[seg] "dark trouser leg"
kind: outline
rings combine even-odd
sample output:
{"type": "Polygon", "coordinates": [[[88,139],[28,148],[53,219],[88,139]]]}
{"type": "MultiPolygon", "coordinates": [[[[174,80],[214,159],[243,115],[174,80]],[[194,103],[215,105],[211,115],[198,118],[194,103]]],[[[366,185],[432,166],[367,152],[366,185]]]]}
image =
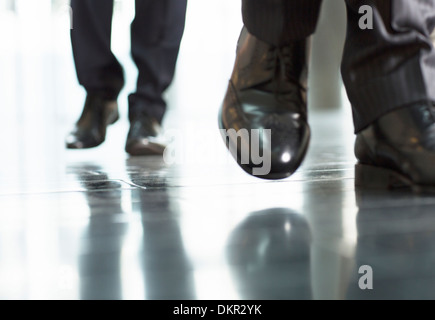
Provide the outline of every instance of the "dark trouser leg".
{"type": "Polygon", "coordinates": [[[242,5],[243,21],[249,32],[259,39],[273,45],[283,45],[295,40],[301,40],[306,38],[313,34],[315,30],[319,14],[322,0],[243,0],[242,5]]]}
{"type": "Polygon", "coordinates": [[[79,83],[89,92],[95,91],[102,92],[110,98],[116,99],[124,84],[123,69],[111,51],[111,32],[113,8],[113,0],[72,0],[71,4],[74,16],[74,27],[71,33],[71,37],[74,59],[79,83]]]}
{"type": "Polygon", "coordinates": [[[166,108],[166,104],[163,98],[163,93],[172,82],[174,74],[181,41],[184,30],[187,0],[136,0],[136,15],[131,27],[132,56],[138,68],[139,73],[136,92],[129,97],[129,102],[130,106],[129,110],[130,118],[134,118],[136,114],[144,112],[154,117],[160,122],[163,118],[166,108]]]}
{"type": "Polygon", "coordinates": [[[404,107],[419,101],[435,101],[435,51],[430,39],[435,23],[435,0],[347,0],[348,18],[348,29],[342,65],[342,75],[353,110],[355,131],[359,132],[383,115],[397,108],[404,107]],[[359,23],[362,16],[359,12],[359,8],[364,5],[369,5],[373,8],[374,18],[374,24],[373,29],[360,30],[359,23]]]}

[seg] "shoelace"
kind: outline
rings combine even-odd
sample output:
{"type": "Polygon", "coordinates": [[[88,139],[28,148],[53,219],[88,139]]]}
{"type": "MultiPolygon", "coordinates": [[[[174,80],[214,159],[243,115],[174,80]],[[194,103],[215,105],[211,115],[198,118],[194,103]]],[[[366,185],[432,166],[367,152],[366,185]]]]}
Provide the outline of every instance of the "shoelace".
{"type": "Polygon", "coordinates": [[[292,48],[289,46],[283,46],[281,47],[271,47],[269,50],[268,64],[267,67],[269,70],[273,70],[274,73],[272,81],[278,84],[275,87],[275,95],[278,99],[282,99],[286,101],[293,101],[293,99],[299,99],[300,95],[300,91],[305,93],[307,89],[301,85],[299,81],[289,72],[294,69],[291,52],[292,48]],[[281,92],[283,83],[283,78],[287,82],[292,84],[296,90],[292,90],[288,92],[281,92]]]}

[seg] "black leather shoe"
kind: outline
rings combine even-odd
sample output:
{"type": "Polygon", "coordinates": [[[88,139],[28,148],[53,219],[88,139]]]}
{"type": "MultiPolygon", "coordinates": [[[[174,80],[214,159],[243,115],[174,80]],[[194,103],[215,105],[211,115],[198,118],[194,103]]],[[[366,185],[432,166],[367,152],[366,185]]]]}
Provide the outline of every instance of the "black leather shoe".
{"type": "Polygon", "coordinates": [[[355,183],[357,187],[368,188],[392,188],[409,187],[416,191],[435,190],[435,106],[430,103],[419,103],[411,106],[398,109],[391,112],[380,118],[363,131],[357,134],[355,145],[355,155],[359,161],[355,169],[355,183]]]}
{"type": "Polygon", "coordinates": [[[129,130],[125,149],[127,153],[133,156],[162,155],[163,155],[166,146],[163,139],[160,134],[161,132],[161,126],[157,120],[147,115],[141,115],[130,120],[131,125],[129,130]]]}
{"type": "Polygon", "coordinates": [[[68,136],[66,140],[66,147],[70,149],[83,149],[96,147],[105,141],[107,126],[114,123],[119,119],[118,106],[116,100],[109,99],[97,94],[89,94],[87,96],[82,114],[77,123],[73,131],[68,136]]]}
{"type": "Polygon", "coordinates": [[[244,28],[239,39],[236,60],[233,72],[225,98],[219,114],[219,123],[224,141],[241,168],[251,175],[266,179],[280,179],[288,177],[299,167],[306,153],[310,138],[310,130],[307,120],[306,95],[307,57],[307,40],[295,42],[287,46],[277,47],[268,44],[257,39],[244,28]],[[263,154],[263,159],[257,156],[263,154]]]}

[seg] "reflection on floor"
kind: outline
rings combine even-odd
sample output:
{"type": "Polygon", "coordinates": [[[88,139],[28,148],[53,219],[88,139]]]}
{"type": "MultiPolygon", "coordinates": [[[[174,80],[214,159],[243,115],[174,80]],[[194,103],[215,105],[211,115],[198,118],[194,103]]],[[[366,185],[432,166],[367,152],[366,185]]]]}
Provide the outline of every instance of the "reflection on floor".
{"type": "Polygon", "coordinates": [[[340,109],[309,112],[313,138],[307,158],[298,172],[289,179],[273,182],[250,177],[240,170],[229,157],[217,131],[217,112],[232,65],[240,21],[237,13],[226,18],[232,25],[223,31],[219,23],[204,24],[206,15],[194,15],[202,10],[213,10],[221,15],[239,9],[233,0],[215,1],[215,7],[192,0],[189,22],[180,57],[177,78],[168,96],[172,106],[164,127],[176,137],[172,155],[166,162],[157,157],[129,158],[123,150],[127,128],[125,98],[134,81],[134,69],[120,34],[128,29],[129,8],[116,22],[115,45],[129,72],[133,74],[120,102],[125,119],[111,127],[105,144],[93,150],[81,151],[66,151],[62,141],[80,111],[84,95],[76,83],[64,20],[52,20],[60,29],[39,25],[29,29],[11,13],[3,12],[0,21],[1,31],[8,23],[13,32],[1,35],[1,42],[10,44],[0,54],[0,87],[3,116],[0,120],[2,153],[0,171],[0,299],[370,299],[435,298],[435,272],[432,268],[435,233],[435,197],[414,195],[404,192],[362,192],[354,188],[353,134],[349,107],[345,102],[340,109]],[[373,272],[373,290],[361,290],[360,285],[371,284],[361,271],[363,266],[369,266],[373,272]],[[50,29],[51,33],[42,46],[30,41],[50,29]]]}

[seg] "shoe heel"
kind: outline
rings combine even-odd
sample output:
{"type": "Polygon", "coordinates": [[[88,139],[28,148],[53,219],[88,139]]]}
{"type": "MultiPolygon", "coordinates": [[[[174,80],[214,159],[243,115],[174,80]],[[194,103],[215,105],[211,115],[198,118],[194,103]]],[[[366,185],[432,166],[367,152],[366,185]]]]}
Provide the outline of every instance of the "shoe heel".
{"type": "Polygon", "coordinates": [[[355,167],[355,186],[360,188],[373,189],[387,189],[404,188],[408,188],[412,186],[411,181],[405,177],[401,175],[390,169],[367,165],[361,164],[357,164],[355,167]]]}

